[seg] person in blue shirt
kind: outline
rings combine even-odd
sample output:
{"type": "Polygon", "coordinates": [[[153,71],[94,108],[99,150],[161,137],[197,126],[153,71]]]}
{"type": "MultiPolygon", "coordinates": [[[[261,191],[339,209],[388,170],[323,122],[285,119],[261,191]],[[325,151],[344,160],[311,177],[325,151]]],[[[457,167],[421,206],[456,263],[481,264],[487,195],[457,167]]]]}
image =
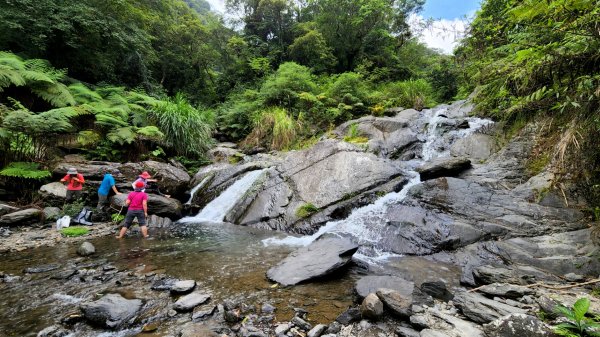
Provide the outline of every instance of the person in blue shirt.
{"type": "MultiPolygon", "coordinates": [[[[105,170],[105,174],[98,190],[98,203],[97,207],[98,211],[102,211],[105,205],[109,204],[108,197],[111,189],[117,194],[121,194],[117,189],[115,185],[115,180],[109,169],[105,170]]],[[[113,175],[121,173],[116,169],[112,170],[113,175]]]]}

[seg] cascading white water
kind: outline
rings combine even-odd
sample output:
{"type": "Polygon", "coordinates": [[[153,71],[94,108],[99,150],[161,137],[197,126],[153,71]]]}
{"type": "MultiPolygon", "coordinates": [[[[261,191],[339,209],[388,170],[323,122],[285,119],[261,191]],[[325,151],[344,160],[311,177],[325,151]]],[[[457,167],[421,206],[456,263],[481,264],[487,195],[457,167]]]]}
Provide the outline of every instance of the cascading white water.
{"type": "MultiPolygon", "coordinates": [[[[382,218],[386,211],[388,205],[400,202],[406,197],[410,188],[420,183],[420,176],[414,169],[429,160],[442,156],[449,155],[447,150],[438,150],[434,143],[440,138],[436,131],[440,121],[447,117],[441,116],[447,111],[446,107],[427,111],[431,114],[428,119],[428,125],[425,135],[425,142],[422,148],[421,159],[413,160],[406,165],[411,169],[405,173],[410,179],[399,192],[392,192],[378,199],[374,203],[354,210],[346,219],[329,222],[312,235],[301,237],[269,238],[262,241],[264,245],[281,245],[306,246],[325,233],[347,236],[351,236],[361,247],[353,258],[367,262],[375,262],[380,259],[384,259],[395,254],[384,252],[380,252],[372,246],[381,240],[381,226],[385,226],[385,222],[382,218]],[[372,247],[368,257],[362,248],[368,246],[372,247]],[[377,219],[378,221],[366,221],[370,219],[377,219]],[[372,226],[364,226],[368,222],[372,226]]],[[[449,135],[457,139],[465,136],[492,122],[478,118],[465,118],[469,123],[469,129],[449,131],[449,135]]]]}
{"type": "Polygon", "coordinates": [[[227,214],[231,211],[236,204],[252,186],[265,170],[255,170],[247,173],[228,188],[216,198],[209,203],[200,211],[198,215],[181,219],[177,222],[184,223],[215,222],[222,222],[227,214]]]}
{"type": "Polygon", "coordinates": [[[187,205],[191,205],[192,202],[195,194],[200,188],[204,187],[209,180],[210,180],[210,176],[208,176],[206,177],[190,191],[190,196],[189,200],[184,204],[187,205]]]}

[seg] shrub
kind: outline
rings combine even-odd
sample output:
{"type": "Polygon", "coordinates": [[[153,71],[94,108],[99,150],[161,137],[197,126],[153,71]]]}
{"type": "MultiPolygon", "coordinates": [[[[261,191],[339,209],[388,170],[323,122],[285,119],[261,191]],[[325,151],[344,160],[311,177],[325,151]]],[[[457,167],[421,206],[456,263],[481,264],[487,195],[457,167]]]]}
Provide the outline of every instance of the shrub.
{"type": "Polygon", "coordinates": [[[314,204],[311,203],[307,203],[302,205],[295,211],[297,217],[303,218],[307,217],[319,211],[319,207],[318,209],[314,204]]]}
{"type": "Polygon", "coordinates": [[[82,236],[88,234],[90,230],[88,228],[80,226],[72,226],[74,227],[69,227],[61,229],[60,231],[62,235],[69,237],[75,237],[82,236]]]}
{"type": "Polygon", "coordinates": [[[149,114],[150,119],[155,123],[163,134],[166,145],[170,147],[179,155],[196,156],[203,154],[209,148],[213,141],[212,134],[213,116],[206,112],[202,112],[191,105],[182,94],[178,93],[172,98],[167,98],[163,101],[157,103],[149,114]]]}
{"type": "Polygon", "coordinates": [[[297,133],[299,127],[298,123],[289,115],[285,109],[279,108],[271,108],[256,115],[254,119],[254,129],[244,141],[245,145],[256,146],[267,145],[270,149],[277,150],[288,149],[296,141],[297,133]]]}
{"type": "Polygon", "coordinates": [[[430,84],[425,79],[418,79],[416,80],[412,80],[390,83],[384,87],[385,95],[391,100],[393,105],[414,108],[412,109],[421,110],[426,107],[436,104],[433,98],[433,91],[430,84]]]}
{"type": "Polygon", "coordinates": [[[298,101],[300,93],[305,92],[315,92],[316,86],[313,77],[308,68],[297,64],[293,62],[286,62],[281,65],[275,74],[269,76],[260,89],[260,97],[266,106],[278,105],[288,109],[293,109],[296,105],[298,101]]]}
{"type": "Polygon", "coordinates": [[[63,207],[62,211],[61,216],[67,215],[71,217],[72,218],[78,215],[85,206],[84,202],[80,200],[78,200],[71,203],[65,204],[63,207]]]}

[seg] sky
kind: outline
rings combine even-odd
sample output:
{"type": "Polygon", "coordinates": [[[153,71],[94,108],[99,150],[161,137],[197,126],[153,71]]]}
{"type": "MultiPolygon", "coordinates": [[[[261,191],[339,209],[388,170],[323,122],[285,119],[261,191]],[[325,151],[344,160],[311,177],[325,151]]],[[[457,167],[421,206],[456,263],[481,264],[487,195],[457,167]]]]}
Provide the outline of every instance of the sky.
{"type": "MultiPolygon", "coordinates": [[[[472,18],[476,10],[480,9],[480,0],[426,0],[423,10],[419,15],[413,15],[410,19],[411,24],[415,33],[420,35],[419,40],[432,48],[436,48],[447,54],[451,54],[454,48],[462,36],[468,24],[468,18],[472,18]],[[425,29],[420,29],[420,23],[424,23],[428,19],[434,19],[433,23],[425,29]]],[[[225,13],[224,6],[224,0],[207,0],[211,5],[213,9],[221,13],[225,13]]]]}

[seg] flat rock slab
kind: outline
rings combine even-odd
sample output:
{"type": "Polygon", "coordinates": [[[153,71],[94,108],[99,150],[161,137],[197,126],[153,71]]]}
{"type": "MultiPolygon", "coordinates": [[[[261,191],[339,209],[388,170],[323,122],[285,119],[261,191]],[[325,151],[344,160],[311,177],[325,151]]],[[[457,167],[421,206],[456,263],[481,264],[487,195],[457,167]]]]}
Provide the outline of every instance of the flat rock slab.
{"type": "Polygon", "coordinates": [[[463,292],[456,295],[453,300],[456,306],[461,310],[463,314],[471,320],[478,323],[488,323],[501,317],[509,314],[518,313],[522,314],[526,313],[526,310],[518,308],[502,303],[488,299],[481,295],[473,293],[467,293],[463,292]]]}
{"type": "Polygon", "coordinates": [[[157,291],[170,291],[174,284],[180,280],[173,278],[166,278],[164,279],[158,280],[154,282],[151,286],[151,289],[157,291]]]}
{"type": "Polygon", "coordinates": [[[458,175],[465,170],[471,168],[471,160],[464,158],[440,158],[431,161],[416,169],[416,170],[420,175],[422,181],[424,181],[440,177],[452,177],[458,175]]]}
{"type": "Polygon", "coordinates": [[[132,322],[135,318],[142,305],[142,301],[138,299],[129,300],[124,298],[118,294],[107,294],[98,300],[93,302],[83,303],[80,307],[86,319],[95,324],[111,329],[116,329],[132,322]]]}
{"type": "Polygon", "coordinates": [[[507,298],[518,298],[522,297],[526,295],[532,295],[536,293],[533,289],[523,286],[516,285],[504,283],[494,283],[492,284],[486,285],[479,288],[478,291],[487,295],[492,296],[497,296],[507,298]]]}
{"type": "Polygon", "coordinates": [[[196,285],[196,281],[192,280],[181,280],[183,281],[178,281],[174,283],[171,287],[171,292],[176,293],[186,293],[192,291],[196,285]]]}
{"type": "Polygon", "coordinates": [[[358,245],[352,243],[349,239],[334,237],[326,237],[328,238],[319,239],[308,246],[299,249],[288,256],[276,266],[268,270],[267,277],[271,280],[279,283],[285,286],[293,285],[313,279],[330,275],[349,264],[352,256],[358,250],[358,245]]]}
{"type": "Polygon", "coordinates": [[[180,298],[174,303],[173,308],[174,309],[181,312],[191,311],[197,306],[206,302],[211,299],[211,294],[206,292],[193,292],[180,298]]]}

